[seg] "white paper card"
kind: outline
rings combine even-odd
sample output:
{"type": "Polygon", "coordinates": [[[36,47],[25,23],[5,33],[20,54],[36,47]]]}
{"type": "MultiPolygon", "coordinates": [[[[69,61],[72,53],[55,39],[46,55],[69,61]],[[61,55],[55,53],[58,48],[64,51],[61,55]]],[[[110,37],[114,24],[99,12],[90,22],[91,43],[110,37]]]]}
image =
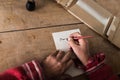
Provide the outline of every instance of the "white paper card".
{"type": "Polygon", "coordinates": [[[71,30],[59,32],[52,33],[55,44],[57,50],[61,50],[66,52],[67,51],[69,50],[69,46],[67,41],[66,38],[67,40],[70,35],[71,34],[75,32],[80,32],[80,30],[78,29],[74,29],[72,30],[71,30]]]}
{"type": "MultiPolygon", "coordinates": [[[[56,49],[59,50],[65,51],[65,52],[69,50],[69,46],[67,40],[70,35],[71,34],[75,32],[79,32],[80,34],[80,30],[78,29],[75,29],[71,30],[59,32],[52,33],[53,38],[55,43],[56,49]]],[[[81,74],[83,74],[83,70],[76,68],[75,65],[73,65],[70,67],[71,68],[67,70],[66,73],[67,74],[71,75],[73,77],[77,76],[81,74]]]]}

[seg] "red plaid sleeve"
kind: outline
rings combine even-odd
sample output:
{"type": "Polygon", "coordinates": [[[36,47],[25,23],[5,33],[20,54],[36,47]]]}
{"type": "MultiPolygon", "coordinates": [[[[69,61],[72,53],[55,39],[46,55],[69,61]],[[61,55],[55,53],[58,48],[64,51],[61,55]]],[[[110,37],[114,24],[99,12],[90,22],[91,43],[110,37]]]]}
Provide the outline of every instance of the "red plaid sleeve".
{"type": "Polygon", "coordinates": [[[11,69],[8,70],[3,73],[0,74],[0,80],[44,80],[44,76],[42,72],[42,69],[40,65],[37,61],[33,60],[33,61],[26,63],[21,66],[11,69]]]}

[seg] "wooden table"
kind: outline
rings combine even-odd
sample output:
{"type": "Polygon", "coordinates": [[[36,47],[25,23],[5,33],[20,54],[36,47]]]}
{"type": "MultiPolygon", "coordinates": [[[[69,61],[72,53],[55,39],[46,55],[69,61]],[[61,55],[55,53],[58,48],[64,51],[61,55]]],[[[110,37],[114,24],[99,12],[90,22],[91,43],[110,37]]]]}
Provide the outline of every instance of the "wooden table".
{"type": "MultiPolygon", "coordinates": [[[[33,12],[29,12],[25,9],[25,5],[26,1],[24,0],[2,0],[0,4],[0,70],[1,72],[9,68],[13,67],[18,66],[26,62],[30,61],[34,59],[42,60],[45,57],[51,53],[55,51],[55,48],[52,36],[51,34],[54,32],[62,31],[67,30],[79,28],[81,31],[83,35],[91,35],[95,37],[92,39],[88,39],[89,42],[90,50],[91,55],[95,54],[98,52],[104,52],[106,55],[106,63],[112,66],[113,70],[115,73],[119,73],[120,71],[120,65],[119,61],[120,55],[120,50],[113,45],[108,41],[105,39],[104,39],[99,35],[90,29],[84,24],[80,21],[75,18],[66,11],[59,5],[54,2],[55,1],[50,0],[46,0],[44,7],[39,8],[39,7],[33,12]]],[[[108,1],[102,0],[95,0],[95,1],[108,10],[117,16],[120,16],[120,9],[119,11],[120,5],[120,1],[118,0],[112,0],[108,1]]]]}

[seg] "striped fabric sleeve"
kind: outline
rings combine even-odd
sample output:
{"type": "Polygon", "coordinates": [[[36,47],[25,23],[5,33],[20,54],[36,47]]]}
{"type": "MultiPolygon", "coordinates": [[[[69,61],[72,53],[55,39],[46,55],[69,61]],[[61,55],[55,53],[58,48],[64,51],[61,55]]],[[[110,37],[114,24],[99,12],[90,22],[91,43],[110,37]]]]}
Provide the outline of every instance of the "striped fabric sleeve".
{"type": "Polygon", "coordinates": [[[0,73],[0,80],[44,80],[44,76],[42,72],[42,69],[39,63],[40,62],[38,62],[34,60],[33,61],[26,63],[21,66],[16,67],[16,68],[9,69],[2,73],[0,73]]]}
{"type": "Polygon", "coordinates": [[[23,64],[22,66],[24,69],[28,77],[32,79],[30,80],[44,80],[44,76],[42,72],[42,69],[39,63],[40,62],[38,62],[34,60],[33,61],[23,64]]]}

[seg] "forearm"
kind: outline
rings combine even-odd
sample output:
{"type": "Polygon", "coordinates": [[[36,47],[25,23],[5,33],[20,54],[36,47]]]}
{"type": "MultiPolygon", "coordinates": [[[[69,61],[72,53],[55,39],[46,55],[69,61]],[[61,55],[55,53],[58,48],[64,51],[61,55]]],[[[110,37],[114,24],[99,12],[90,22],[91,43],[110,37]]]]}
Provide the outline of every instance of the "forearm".
{"type": "Polygon", "coordinates": [[[105,56],[104,56],[102,52],[101,54],[99,54],[95,56],[90,60],[89,61],[87,65],[86,66],[86,71],[88,76],[90,80],[120,80],[117,78],[119,77],[115,75],[112,70],[111,67],[105,64],[104,61],[105,56]]]}
{"type": "Polygon", "coordinates": [[[43,79],[44,77],[43,76],[42,69],[39,63],[38,62],[33,60],[33,61],[26,63],[21,66],[11,69],[8,70],[3,73],[0,74],[0,80],[45,80],[43,79]]]}

